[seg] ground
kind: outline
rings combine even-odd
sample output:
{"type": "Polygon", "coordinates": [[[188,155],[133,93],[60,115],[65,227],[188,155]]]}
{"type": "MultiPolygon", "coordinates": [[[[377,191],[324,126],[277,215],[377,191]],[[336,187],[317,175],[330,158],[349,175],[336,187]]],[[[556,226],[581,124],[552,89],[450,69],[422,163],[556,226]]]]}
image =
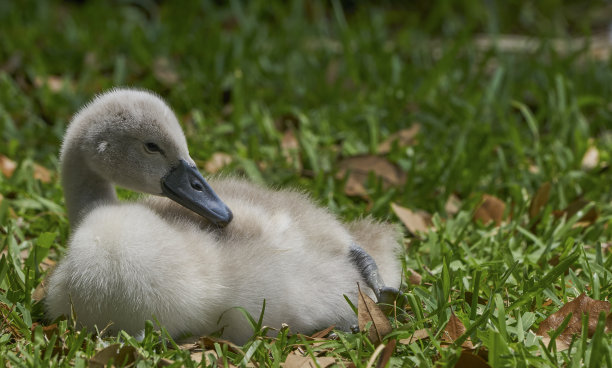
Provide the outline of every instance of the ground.
{"type": "MultiPolygon", "coordinates": [[[[0,366],[85,365],[94,355],[105,364],[102,348],[113,343],[123,343],[125,355],[143,365],[196,366],[203,350],[220,357],[208,360],[211,365],[297,365],[302,356],[317,357],[319,366],[330,364],[365,366],[377,362],[388,351],[392,366],[475,366],[612,366],[610,299],[612,292],[611,209],[612,81],[609,4],[602,1],[420,2],[288,1],[248,1],[159,2],[27,1],[0,3],[0,249],[0,366]],[[346,221],[368,215],[404,226],[407,306],[391,316],[391,331],[378,348],[368,333],[336,333],[337,339],[310,339],[283,331],[270,340],[254,317],[255,336],[242,348],[209,339],[180,348],[150,328],[141,342],[127,335],[101,339],[92,332],[76,332],[67,321],[45,323],[37,289],[48,269],[63,255],[70,234],[58,178],[58,153],[63,133],[73,113],[96,94],[117,85],[151,89],[170,102],[185,129],[192,156],[208,172],[236,173],[273,187],[298,187],[346,221]]],[[[135,195],[121,190],[123,199],[135,195]]]]}

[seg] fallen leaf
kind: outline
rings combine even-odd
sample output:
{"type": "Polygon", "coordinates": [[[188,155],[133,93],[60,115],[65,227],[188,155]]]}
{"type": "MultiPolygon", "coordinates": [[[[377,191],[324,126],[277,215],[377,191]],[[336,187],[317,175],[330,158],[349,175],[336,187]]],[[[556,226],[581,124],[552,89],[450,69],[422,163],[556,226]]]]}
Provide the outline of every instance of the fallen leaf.
{"type": "Polygon", "coordinates": [[[211,157],[205,164],[204,167],[206,172],[212,174],[216,173],[226,166],[232,163],[232,157],[228,154],[221,152],[215,152],[211,157]]]}
{"type": "Polygon", "coordinates": [[[416,137],[420,130],[420,124],[416,123],[409,128],[401,130],[392,134],[379,145],[377,150],[379,154],[385,154],[389,153],[392,147],[394,142],[398,142],[397,143],[399,147],[405,147],[414,144],[416,137]]]}
{"type": "Polygon", "coordinates": [[[475,45],[483,50],[496,49],[502,52],[515,53],[532,53],[537,51],[541,46],[544,41],[553,48],[555,52],[564,55],[584,50],[586,50],[585,56],[599,60],[605,61],[609,59],[611,54],[612,49],[607,34],[592,35],[587,37],[556,38],[544,40],[537,38],[528,36],[509,34],[497,34],[493,37],[487,35],[475,36],[475,45]]]}
{"type": "Polygon", "coordinates": [[[15,162],[11,160],[7,157],[3,155],[0,155],[0,171],[5,177],[10,178],[13,174],[17,166],[16,162],[15,162]]]}
{"type": "Polygon", "coordinates": [[[569,322],[567,326],[556,339],[557,349],[564,350],[568,348],[574,334],[581,334],[582,326],[582,314],[588,314],[588,335],[590,338],[594,334],[600,312],[610,313],[611,303],[607,301],[601,301],[592,299],[583,292],[575,299],[565,304],[556,312],[551,315],[541,322],[536,334],[544,337],[543,341],[547,344],[550,340],[549,331],[559,328],[566,317],[571,314],[569,322]]]}
{"type": "Polygon", "coordinates": [[[230,351],[236,354],[244,355],[244,352],[240,348],[240,347],[231,342],[227,340],[217,338],[208,336],[203,336],[198,340],[199,345],[204,349],[215,349],[215,342],[222,346],[227,345],[230,351]]]}
{"type": "Polygon", "coordinates": [[[478,355],[474,354],[468,350],[462,350],[460,357],[454,367],[457,368],[490,368],[491,366],[483,358],[478,355]]]}
{"type": "Polygon", "coordinates": [[[340,179],[344,178],[347,173],[360,183],[364,186],[368,179],[369,173],[372,172],[378,177],[382,179],[384,187],[395,186],[399,186],[405,184],[405,174],[395,165],[390,162],[384,157],[371,155],[362,155],[343,159],[339,164],[339,169],[336,177],[340,179]]]}
{"type": "Polygon", "coordinates": [[[34,173],[33,174],[34,179],[38,180],[44,183],[48,183],[51,182],[51,175],[50,171],[46,168],[38,164],[34,163],[33,166],[34,173]]]}
{"type": "MultiPolygon", "coordinates": [[[[65,336],[59,336],[60,338],[56,339],[53,346],[48,345],[42,348],[41,353],[43,356],[47,349],[51,347],[53,351],[52,355],[58,355],[56,354],[64,355],[68,353],[69,351],[68,347],[65,344],[65,336]]],[[[59,334],[58,324],[56,323],[46,326],[44,326],[37,322],[34,322],[31,327],[32,337],[33,343],[35,338],[34,333],[39,325],[42,327],[42,332],[47,340],[51,339],[54,334],[59,334]]]]}
{"type": "Polygon", "coordinates": [[[345,184],[344,191],[347,196],[360,197],[369,200],[369,196],[366,189],[362,183],[357,180],[354,176],[350,175],[347,180],[345,184]]]}
{"type": "Polygon", "coordinates": [[[412,269],[411,268],[407,268],[407,272],[409,273],[408,278],[408,280],[409,284],[416,285],[420,285],[422,281],[422,276],[412,269]]]}
{"type": "Polygon", "coordinates": [[[44,78],[39,76],[35,77],[34,82],[35,86],[41,88],[39,87],[47,86],[51,92],[58,92],[62,90],[64,84],[64,80],[59,76],[52,76],[54,75],[44,78]]]}
{"type": "Polygon", "coordinates": [[[581,162],[581,168],[586,171],[593,169],[597,167],[599,163],[599,151],[596,147],[592,146],[587,149],[587,150],[584,155],[581,162]]]}
{"type": "Polygon", "coordinates": [[[386,367],[391,357],[394,352],[396,347],[397,341],[396,339],[390,339],[387,343],[382,352],[380,356],[376,365],[376,368],[382,368],[386,367]]]}
{"type": "MultiPolygon", "coordinates": [[[[560,218],[564,216],[568,219],[574,216],[586,206],[590,202],[582,198],[578,198],[569,204],[568,207],[563,210],[559,211],[553,211],[553,215],[557,218],[560,218]]],[[[580,218],[574,227],[586,227],[592,225],[598,219],[599,215],[597,210],[594,206],[580,218]]]]}
{"type": "MultiPolygon", "coordinates": [[[[452,310],[451,315],[447,324],[441,336],[441,340],[452,343],[460,337],[466,332],[466,328],[459,318],[455,314],[452,310]]],[[[473,343],[468,339],[463,342],[462,347],[469,349],[473,349],[473,343]]]]}
{"type": "Polygon", "coordinates": [[[408,345],[412,343],[420,340],[429,338],[429,335],[427,329],[420,329],[415,331],[411,337],[406,339],[400,339],[399,342],[401,344],[408,345]]]}
{"type": "Polygon", "coordinates": [[[286,368],[314,368],[318,367],[323,368],[328,367],[336,363],[336,359],[328,356],[320,357],[304,356],[300,353],[295,350],[288,355],[286,361],[280,365],[286,368]]]}
{"type": "Polygon", "coordinates": [[[324,338],[332,332],[335,327],[335,325],[332,325],[320,331],[316,332],[310,336],[313,339],[320,339],[324,338]]]}
{"type": "Polygon", "coordinates": [[[423,211],[417,211],[415,212],[407,208],[398,205],[394,203],[391,203],[392,210],[398,217],[410,232],[415,235],[419,232],[427,232],[430,227],[432,227],[431,216],[427,213],[423,211]]]}
{"type": "Polygon", "coordinates": [[[137,350],[132,346],[122,346],[119,344],[113,344],[95,354],[89,361],[89,367],[98,368],[98,367],[102,368],[108,366],[112,360],[113,366],[126,366],[132,364],[141,359],[141,357],[137,350]]]}
{"type": "Polygon", "coordinates": [[[336,84],[340,64],[338,60],[334,59],[329,62],[326,69],[326,77],[325,79],[328,85],[332,85],[336,84]]]}
{"type": "Polygon", "coordinates": [[[488,225],[493,221],[498,227],[502,222],[506,206],[504,202],[498,198],[488,194],[484,194],[482,198],[481,202],[479,206],[476,210],[474,214],[474,221],[481,221],[484,225],[488,225]]]}
{"type": "Polygon", "coordinates": [[[159,57],[154,61],[153,68],[153,73],[155,77],[159,82],[168,87],[175,85],[179,81],[179,77],[173,66],[171,64],[168,58],[164,57],[159,57]]]}
{"type": "MultiPolygon", "coordinates": [[[[472,292],[466,291],[465,294],[465,298],[466,302],[470,305],[472,304],[473,294],[472,292]]],[[[477,303],[482,305],[486,305],[488,302],[488,300],[481,297],[478,297],[477,303]]]]}
{"type": "Polygon", "coordinates": [[[454,195],[456,194],[451,194],[448,198],[445,204],[445,211],[447,215],[452,217],[453,216],[457,213],[458,213],[461,206],[461,201],[458,196],[454,195]]]}
{"type": "Polygon", "coordinates": [[[548,201],[551,187],[551,182],[545,182],[540,186],[532,200],[530,206],[529,211],[529,215],[532,220],[536,218],[540,213],[542,209],[548,201]]]}
{"type": "Polygon", "coordinates": [[[371,325],[368,331],[368,336],[371,342],[375,345],[379,345],[382,341],[384,337],[393,330],[389,321],[378,305],[367,295],[362,292],[358,285],[358,325],[360,331],[365,331],[366,325],[371,322],[371,325]]]}
{"type": "Polygon", "coordinates": [[[293,130],[288,130],[284,132],[281,142],[281,151],[284,158],[287,163],[291,165],[295,162],[301,163],[297,156],[299,149],[299,143],[297,139],[293,130]]]}

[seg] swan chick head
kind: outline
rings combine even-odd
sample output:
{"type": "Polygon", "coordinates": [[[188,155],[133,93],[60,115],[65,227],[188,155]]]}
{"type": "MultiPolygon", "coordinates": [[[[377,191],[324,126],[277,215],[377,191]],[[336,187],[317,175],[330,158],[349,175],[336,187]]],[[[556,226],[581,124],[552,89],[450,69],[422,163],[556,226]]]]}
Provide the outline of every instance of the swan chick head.
{"type": "Polygon", "coordinates": [[[194,161],[190,156],[184,134],[172,110],[161,98],[147,91],[128,89],[114,89],[96,97],[76,114],[68,127],[64,140],[61,153],[62,169],[78,170],[78,168],[65,168],[78,156],[80,166],[86,165],[88,169],[102,179],[131,190],[157,195],[164,195],[219,225],[224,225],[230,222],[232,218],[231,212],[217,196],[196,168],[194,161]]]}

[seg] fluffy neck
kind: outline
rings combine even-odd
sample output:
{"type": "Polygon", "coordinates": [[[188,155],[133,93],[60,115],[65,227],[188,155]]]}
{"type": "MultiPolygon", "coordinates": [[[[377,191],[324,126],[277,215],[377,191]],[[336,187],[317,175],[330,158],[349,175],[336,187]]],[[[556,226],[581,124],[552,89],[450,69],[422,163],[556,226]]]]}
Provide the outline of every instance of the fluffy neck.
{"type": "Polygon", "coordinates": [[[92,209],[101,204],[106,203],[112,203],[117,201],[114,185],[91,170],[85,161],[84,156],[76,144],[68,144],[64,149],[62,153],[61,172],[62,178],[62,182],[69,221],[74,230],[78,225],[92,209]]]}

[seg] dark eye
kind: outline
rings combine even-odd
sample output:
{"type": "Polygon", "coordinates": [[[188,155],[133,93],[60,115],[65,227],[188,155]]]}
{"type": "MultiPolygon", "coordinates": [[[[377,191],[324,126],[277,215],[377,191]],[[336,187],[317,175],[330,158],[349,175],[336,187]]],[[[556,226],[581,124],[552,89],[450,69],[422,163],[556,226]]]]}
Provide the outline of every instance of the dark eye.
{"type": "Polygon", "coordinates": [[[157,144],[150,142],[144,144],[145,150],[150,153],[162,153],[162,151],[160,147],[157,144]]]}

